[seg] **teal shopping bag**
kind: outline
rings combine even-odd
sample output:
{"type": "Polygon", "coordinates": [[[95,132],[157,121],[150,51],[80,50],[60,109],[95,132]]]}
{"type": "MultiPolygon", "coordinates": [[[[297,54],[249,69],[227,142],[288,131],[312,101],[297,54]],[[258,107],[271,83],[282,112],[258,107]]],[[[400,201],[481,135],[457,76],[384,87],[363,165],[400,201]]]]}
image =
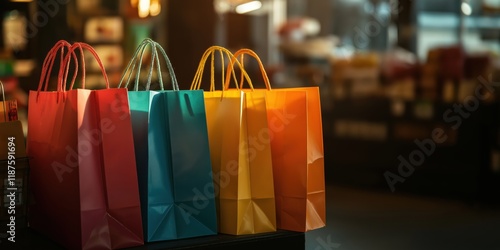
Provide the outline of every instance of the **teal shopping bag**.
{"type": "Polygon", "coordinates": [[[145,238],[147,242],[178,239],[217,234],[216,208],[207,130],[203,90],[179,90],[171,64],[163,48],[158,43],[146,38],[137,48],[122,77],[121,83],[126,82],[125,87],[129,88],[128,83],[135,82],[134,87],[129,89],[129,99],[138,172],[140,194],[143,217],[145,238]],[[159,51],[163,56],[168,68],[172,85],[174,90],[164,90],[159,60],[159,51]],[[150,46],[151,59],[148,66],[143,68],[149,68],[143,90],[139,90],[139,82],[144,82],[141,77],[142,61],[150,46]],[[154,82],[158,82],[160,90],[150,90],[154,82]]]}

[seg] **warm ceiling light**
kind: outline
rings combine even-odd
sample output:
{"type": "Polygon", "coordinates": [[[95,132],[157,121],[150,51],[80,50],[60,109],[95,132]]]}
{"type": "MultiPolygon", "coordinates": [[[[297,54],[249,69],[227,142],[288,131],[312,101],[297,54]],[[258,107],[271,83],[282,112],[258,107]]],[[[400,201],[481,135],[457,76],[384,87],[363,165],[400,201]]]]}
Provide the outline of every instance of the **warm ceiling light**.
{"type": "Polygon", "coordinates": [[[33,2],[33,0],[9,0],[12,2],[33,2]]]}
{"type": "Polygon", "coordinates": [[[251,1],[246,3],[238,5],[235,9],[236,13],[241,14],[247,13],[252,11],[260,9],[262,7],[262,3],[259,1],[251,1]]]}
{"type": "Polygon", "coordinates": [[[139,0],[138,7],[138,16],[141,18],[145,18],[149,15],[150,1],[151,0],[139,0]]]}
{"type": "Polygon", "coordinates": [[[160,0],[152,0],[151,3],[150,7],[149,11],[150,9],[150,14],[151,16],[155,16],[159,15],[161,11],[161,7],[160,0]]]}
{"type": "Polygon", "coordinates": [[[134,8],[134,4],[136,5],[138,12],[138,16],[141,18],[145,18],[149,16],[156,16],[160,14],[161,10],[161,5],[160,0],[131,0],[131,4],[134,8]]]}

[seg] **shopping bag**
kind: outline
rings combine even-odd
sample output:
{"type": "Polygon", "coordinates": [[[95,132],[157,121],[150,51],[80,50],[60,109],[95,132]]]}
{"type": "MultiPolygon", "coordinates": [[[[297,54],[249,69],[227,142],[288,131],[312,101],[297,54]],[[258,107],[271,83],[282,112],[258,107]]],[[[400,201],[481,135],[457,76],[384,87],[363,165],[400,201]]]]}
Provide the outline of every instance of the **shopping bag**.
{"type": "Polygon", "coordinates": [[[12,151],[9,155],[13,155],[16,158],[26,157],[25,139],[22,124],[17,118],[17,104],[16,100],[8,100],[5,98],[4,85],[0,80],[0,86],[2,89],[2,101],[0,101],[0,161],[4,160],[8,160],[9,152],[12,151]],[[15,147],[9,147],[9,143],[15,147]],[[9,150],[9,148],[13,148],[14,150],[9,150]]]}
{"type": "Polygon", "coordinates": [[[217,234],[216,210],[213,186],[204,101],[202,90],[179,90],[172,66],[163,48],[157,43],[150,39],[145,39],[137,48],[124,73],[119,86],[127,79],[124,88],[130,88],[129,95],[140,190],[144,225],[144,234],[147,242],[178,239],[217,234]],[[165,60],[173,90],[164,90],[159,58],[160,53],[165,60]],[[140,75],[143,58],[147,47],[151,47],[151,58],[146,82],[142,80],[140,75]],[[153,68],[156,68],[156,77],[160,87],[158,91],[150,89],[153,75],[153,68]],[[135,86],[128,86],[131,78],[135,74],[135,86]]]}
{"type": "Polygon", "coordinates": [[[29,226],[68,249],[115,249],[143,245],[142,225],[130,112],[126,89],[110,88],[106,73],[97,54],[90,45],[82,43],[71,44],[60,40],[48,53],[44,63],[38,89],[29,91],[27,147],[31,170],[30,182],[33,200],[29,210],[29,226]],[[73,89],[79,66],[75,50],[79,50],[83,61],[83,49],[91,52],[100,66],[107,89],[91,90],[85,89],[85,65],[82,65],[82,74],[81,89],[73,89]],[[56,91],[47,91],[48,76],[54,64],[58,51],[62,51],[56,91]],[[73,79],[67,91],[66,82],[71,61],[75,62],[73,79]]]}
{"type": "MultiPolygon", "coordinates": [[[[304,232],[324,227],[326,223],[326,212],[323,139],[319,87],[272,88],[264,67],[258,55],[250,49],[240,49],[234,53],[234,58],[240,59],[240,64],[244,66],[244,55],[249,55],[256,58],[267,89],[246,89],[245,91],[255,91],[264,92],[266,96],[267,112],[272,153],[273,169],[277,217],[277,227],[281,229],[304,232]]],[[[228,68],[226,79],[231,73],[232,68],[228,68]]],[[[230,86],[226,83],[226,89],[230,86]]],[[[239,87],[242,87],[242,80],[239,87]]]]}
{"type": "MultiPolygon", "coordinates": [[[[29,165],[26,155],[25,140],[21,121],[14,119],[12,112],[0,112],[0,116],[4,119],[0,123],[0,186],[3,192],[0,198],[0,230],[6,234],[7,238],[15,240],[16,233],[16,229],[20,230],[27,226],[26,214],[27,210],[27,193],[28,189],[29,165]]],[[[12,109],[12,103],[16,103],[16,100],[6,100],[2,81],[0,81],[2,101],[0,101],[0,108],[3,110],[9,110],[9,105],[12,109]]]]}
{"type": "Polygon", "coordinates": [[[214,52],[219,51],[223,60],[224,54],[231,57],[232,53],[223,47],[213,46],[208,48],[203,55],[191,86],[192,89],[199,89],[201,85],[204,67],[208,56],[212,58],[210,91],[204,91],[208,131],[216,197],[219,232],[225,234],[242,235],[276,231],[275,206],[271,151],[267,125],[265,92],[245,92],[237,90],[215,90],[214,81],[214,52]]]}
{"type": "Polygon", "coordinates": [[[17,104],[16,100],[5,100],[1,101],[0,102],[0,122],[3,122],[14,121],[18,120],[17,104]]]}

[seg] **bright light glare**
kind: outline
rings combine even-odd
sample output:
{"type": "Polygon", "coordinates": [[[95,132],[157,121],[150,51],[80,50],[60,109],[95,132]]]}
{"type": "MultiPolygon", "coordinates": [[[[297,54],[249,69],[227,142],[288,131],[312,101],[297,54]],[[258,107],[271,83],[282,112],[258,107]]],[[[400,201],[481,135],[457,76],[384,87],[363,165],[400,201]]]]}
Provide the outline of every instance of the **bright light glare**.
{"type": "Polygon", "coordinates": [[[250,12],[261,8],[262,7],[262,3],[259,1],[253,1],[239,5],[235,8],[235,10],[238,14],[242,14],[250,12]]]}
{"type": "Polygon", "coordinates": [[[471,7],[468,3],[464,2],[461,5],[461,9],[464,15],[468,15],[467,16],[471,15],[472,11],[471,7]]]}
{"type": "Polygon", "coordinates": [[[148,16],[149,15],[150,1],[151,0],[139,0],[138,9],[138,14],[140,18],[144,18],[148,16]]]}
{"type": "Polygon", "coordinates": [[[156,16],[160,14],[161,10],[161,6],[159,0],[154,0],[151,2],[150,11],[150,15],[152,16],[156,16]]]}

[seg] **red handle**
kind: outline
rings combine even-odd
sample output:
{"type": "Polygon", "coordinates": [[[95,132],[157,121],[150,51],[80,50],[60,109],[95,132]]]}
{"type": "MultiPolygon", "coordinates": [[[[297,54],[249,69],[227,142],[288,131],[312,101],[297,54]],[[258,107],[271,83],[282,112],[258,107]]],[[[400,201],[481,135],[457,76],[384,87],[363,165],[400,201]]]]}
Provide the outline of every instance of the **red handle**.
{"type": "Polygon", "coordinates": [[[75,52],[77,48],[80,50],[81,57],[82,71],[83,71],[82,76],[82,88],[85,88],[85,82],[86,70],[84,54],[84,49],[90,52],[96,60],[100,68],[105,81],[106,88],[109,89],[109,80],[104,67],[101,60],[99,56],[95,50],[92,46],[86,43],[80,42],[75,42],[70,48],[63,61],[63,65],[67,66],[64,68],[60,68],[59,72],[59,76],[61,87],[65,91],[66,87],[68,72],[71,61],[70,55],[74,59],[75,63],[75,73],[72,80],[71,84],[68,90],[73,89],[76,78],[78,66],[78,61],[75,52]],[[64,71],[64,77],[62,76],[64,71]]]}
{"type": "MultiPolygon", "coordinates": [[[[68,48],[72,47],[70,43],[64,40],[59,40],[52,48],[47,54],[43,62],[41,76],[39,81],[39,85],[37,90],[38,92],[42,90],[42,86],[45,85],[44,90],[45,91],[47,91],[49,83],[50,76],[50,72],[52,71],[55,59],[59,50],[61,51],[61,56],[60,69],[63,68],[63,64],[64,48],[68,48]]],[[[58,83],[58,87],[57,91],[61,90],[59,85],[58,83]]]]}

